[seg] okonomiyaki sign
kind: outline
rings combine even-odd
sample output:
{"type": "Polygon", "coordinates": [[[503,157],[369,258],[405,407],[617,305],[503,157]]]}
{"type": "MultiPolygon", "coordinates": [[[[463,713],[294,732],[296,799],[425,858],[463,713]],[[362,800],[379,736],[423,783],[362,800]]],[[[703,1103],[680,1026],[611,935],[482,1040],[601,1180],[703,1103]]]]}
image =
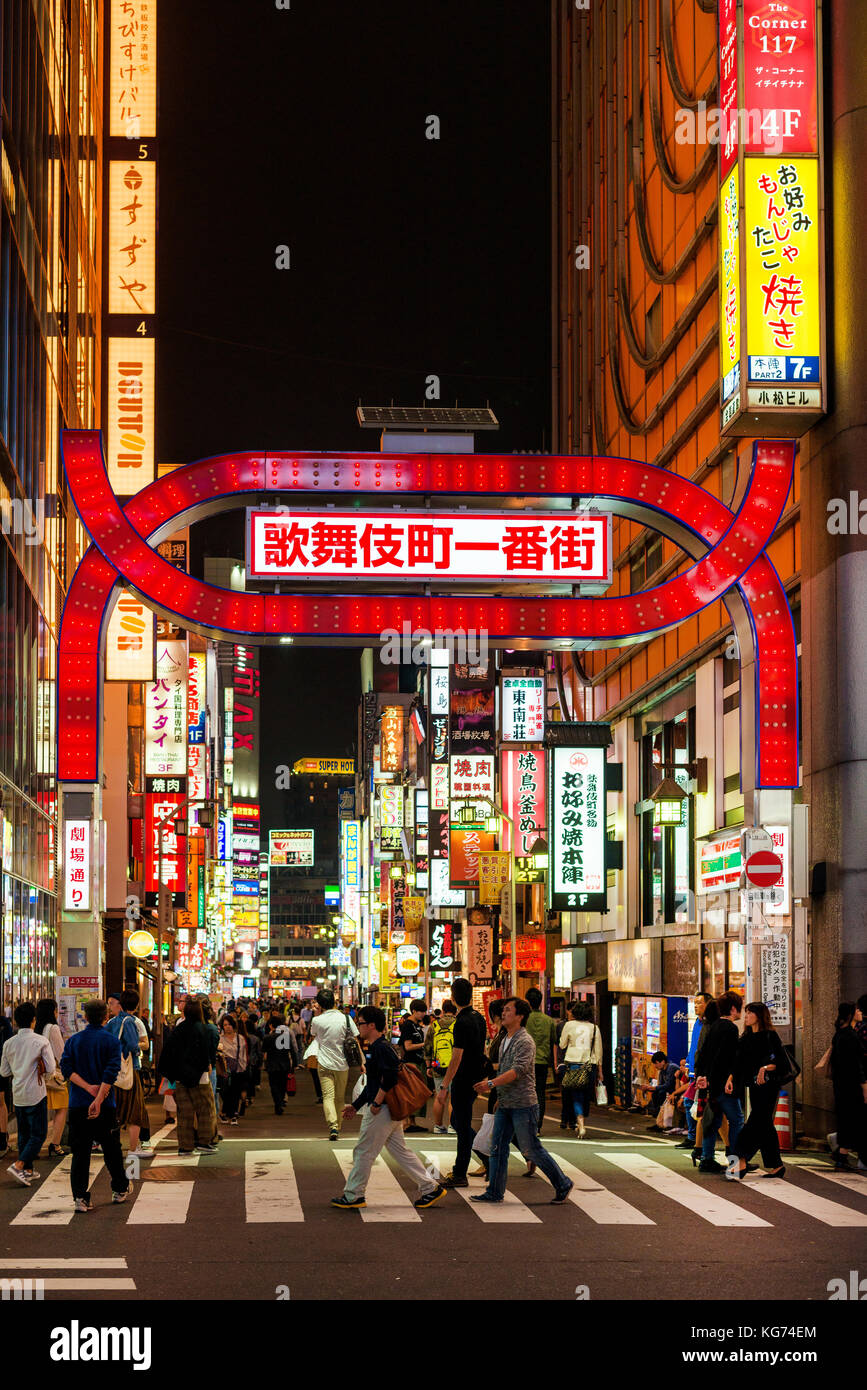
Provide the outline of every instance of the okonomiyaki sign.
{"type": "Polygon", "coordinates": [[[573,910],[601,911],[606,909],[606,882],[605,859],[606,826],[605,775],[606,753],[602,747],[555,747],[552,751],[550,824],[551,906],[554,911],[573,910]]]}

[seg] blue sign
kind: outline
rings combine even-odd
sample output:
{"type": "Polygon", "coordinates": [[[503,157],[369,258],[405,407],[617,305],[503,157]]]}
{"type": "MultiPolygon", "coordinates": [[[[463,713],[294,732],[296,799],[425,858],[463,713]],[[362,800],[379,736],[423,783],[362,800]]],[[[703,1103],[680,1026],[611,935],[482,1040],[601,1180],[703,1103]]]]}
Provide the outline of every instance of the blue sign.
{"type": "Polygon", "coordinates": [[[232,890],[234,895],[243,896],[258,896],[259,892],[259,887],[258,882],[252,882],[245,880],[233,880],[232,890]]]}
{"type": "Polygon", "coordinates": [[[224,816],[220,816],[218,820],[218,843],[217,856],[218,860],[225,860],[227,857],[227,822],[224,816]]]}
{"type": "Polygon", "coordinates": [[[669,1060],[678,1065],[688,1054],[688,1022],[687,1001],[686,997],[675,996],[667,998],[667,1053],[669,1060]]]}
{"type": "Polygon", "coordinates": [[[355,793],[354,788],[340,789],[338,795],[338,818],[341,820],[352,820],[355,816],[355,793]]]}

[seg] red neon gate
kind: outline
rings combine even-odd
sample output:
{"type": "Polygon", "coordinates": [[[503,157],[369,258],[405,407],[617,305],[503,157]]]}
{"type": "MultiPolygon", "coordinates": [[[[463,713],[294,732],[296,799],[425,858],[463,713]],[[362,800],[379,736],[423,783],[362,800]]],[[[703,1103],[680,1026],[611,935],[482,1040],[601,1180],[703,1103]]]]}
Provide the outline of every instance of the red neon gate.
{"type": "Polygon", "coordinates": [[[703,489],[676,474],[628,459],[558,456],[326,454],[240,454],[199,461],[152,483],[122,509],[107,480],[99,432],[71,431],[63,436],[64,462],[73,499],[92,542],[73,579],[63,614],[58,659],[58,780],[98,780],[102,635],[115,585],[123,581],[156,610],[209,637],[269,644],[288,634],[321,642],[341,638],[376,643],[387,628],[487,630],[491,645],[611,647],[641,641],[696,614],[713,601],[739,593],[749,620],[756,657],[756,786],[797,786],[797,658],[791,615],[783,586],[765,552],[791,488],[795,449],[791,441],[755,444],[748,486],[737,515],[703,489]],[[267,595],[239,593],[204,584],[170,566],[152,548],[163,535],[212,512],[275,493],[422,496],[450,495],[595,498],[670,535],[701,557],[673,579],[641,594],[610,598],[428,597],[389,595],[267,595]]]}

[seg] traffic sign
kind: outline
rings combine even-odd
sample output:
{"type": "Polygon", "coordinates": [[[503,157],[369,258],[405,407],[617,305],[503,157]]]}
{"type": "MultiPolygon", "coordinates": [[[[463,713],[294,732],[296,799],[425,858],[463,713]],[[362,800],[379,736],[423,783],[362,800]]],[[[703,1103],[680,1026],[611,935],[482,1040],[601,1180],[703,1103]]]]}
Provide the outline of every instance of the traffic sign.
{"type": "Polygon", "coordinates": [[[750,888],[772,888],[779,884],[783,876],[783,864],[781,858],[772,851],[764,849],[752,853],[745,863],[745,874],[747,883],[750,888]]]}

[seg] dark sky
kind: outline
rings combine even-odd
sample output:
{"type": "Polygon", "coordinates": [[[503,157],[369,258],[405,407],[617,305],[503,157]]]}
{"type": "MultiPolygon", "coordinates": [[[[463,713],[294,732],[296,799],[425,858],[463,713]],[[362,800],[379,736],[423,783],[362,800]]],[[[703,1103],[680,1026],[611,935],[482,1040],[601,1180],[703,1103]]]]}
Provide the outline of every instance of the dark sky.
{"type": "MultiPolygon", "coordinates": [[[[501,424],[499,433],[476,436],[478,452],[549,448],[549,132],[548,6],[539,0],[291,0],[291,10],[277,10],[272,0],[185,0],[160,7],[160,176],[157,433],[159,460],[185,462],[213,454],[252,449],[379,449],[379,436],[356,425],[355,404],[423,404],[425,376],[440,375],[443,404],[491,405],[501,424]],[[425,139],[426,118],[433,113],[442,123],[439,141],[425,139]],[[290,247],[291,270],[275,269],[276,246],[290,247]]],[[[358,683],[358,651],[269,651],[263,670],[266,727],[286,763],[303,754],[340,754],[354,741],[358,683]]],[[[205,553],[242,554],[240,521],[234,515],[194,527],[193,568],[205,553]]]]}

